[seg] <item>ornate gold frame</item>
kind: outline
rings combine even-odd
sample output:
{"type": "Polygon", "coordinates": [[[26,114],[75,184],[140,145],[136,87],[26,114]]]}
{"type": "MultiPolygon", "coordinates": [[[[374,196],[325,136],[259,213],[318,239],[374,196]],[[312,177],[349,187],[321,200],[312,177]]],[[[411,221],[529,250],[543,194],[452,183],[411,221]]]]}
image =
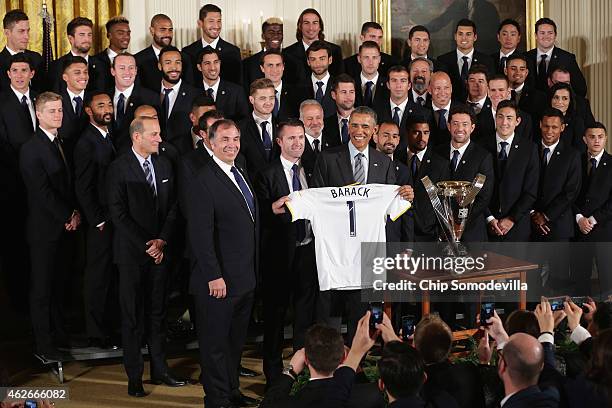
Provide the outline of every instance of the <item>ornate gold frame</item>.
{"type": "MultiPolygon", "coordinates": [[[[372,7],[374,20],[383,26],[383,39],[382,52],[391,53],[391,0],[372,0],[372,7]]],[[[526,33],[527,49],[535,48],[536,47],[534,30],[530,29],[530,28],[535,26],[535,22],[540,18],[543,17],[543,4],[544,0],[526,0],[526,33]]]]}

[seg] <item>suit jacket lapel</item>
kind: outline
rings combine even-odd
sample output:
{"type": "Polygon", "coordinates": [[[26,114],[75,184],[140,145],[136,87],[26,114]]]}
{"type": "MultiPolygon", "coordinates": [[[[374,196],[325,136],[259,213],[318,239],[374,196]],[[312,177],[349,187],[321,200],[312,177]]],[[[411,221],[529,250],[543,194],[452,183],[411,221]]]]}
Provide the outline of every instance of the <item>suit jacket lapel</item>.
{"type": "Polygon", "coordinates": [[[336,161],[341,175],[343,180],[350,180],[349,184],[354,182],[354,178],[348,146],[345,148],[341,149],[338,153],[336,157],[336,161]]]}
{"type": "MultiPolygon", "coordinates": [[[[286,178],[284,169],[281,161],[278,158],[275,165],[275,174],[276,182],[280,189],[280,193],[283,197],[290,194],[290,189],[286,178]]],[[[302,186],[303,188],[306,186],[302,186]]]]}
{"type": "Polygon", "coordinates": [[[382,174],[383,163],[374,156],[376,156],[373,152],[376,150],[370,146],[368,147],[369,151],[368,154],[369,158],[368,163],[368,173],[366,183],[371,183],[371,180],[384,180],[387,176],[382,174]]]}
{"type": "MultiPolygon", "coordinates": [[[[256,147],[259,152],[263,158],[267,160],[266,158],[266,154],[262,139],[259,132],[257,124],[253,118],[250,118],[249,125],[251,129],[249,137],[252,137],[256,147]]],[[[274,135],[270,135],[270,136],[274,142],[274,135]]],[[[271,124],[272,129],[273,128],[273,124],[271,124]]]]}
{"type": "MultiPolygon", "coordinates": [[[[255,214],[251,215],[251,213],[246,203],[245,197],[244,197],[239,189],[229,177],[213,159],[211,163],[213,166],[214,171],[216,175],[221,181],[235,197],[239,201],[241,206],[250,218],[254,218],[255,214]]],[[[244,172],[241,172],[246,181],[246,177],[244,177],[244,172]]],[[[249,184],[249,188],[253,191],[251,186],[249,184]]]]}

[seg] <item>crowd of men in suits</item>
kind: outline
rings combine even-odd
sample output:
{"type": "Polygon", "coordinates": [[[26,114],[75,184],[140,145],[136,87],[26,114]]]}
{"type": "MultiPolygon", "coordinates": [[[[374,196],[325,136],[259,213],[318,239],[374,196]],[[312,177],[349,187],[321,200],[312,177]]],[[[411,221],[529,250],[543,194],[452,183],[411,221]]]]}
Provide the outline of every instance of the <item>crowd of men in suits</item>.
{"type": "MultiPolygon", "coordinates": [[[[515,20],[504,20],[498,28],[499,53],[488,56],[477,51],[477,26],[466,18],[455,26],[456,49],[435,59],[429,54],[429,30],[417,25],[410,30],[403,60],[381,52],[383,29],[377,22],[362,25],[358,54],[343,58],[341,47],[325,40],[323,19],[316,9],[305,9],[298,18],[295,44],[283,47],[283,21],[272,17],[262,24],[263,50],[241,61],[241,49],[221,38],[222,12],[210,3],[199,10],[200,39],[180,50],[173,46],[172,18],[159,13],[150,20],[151,45],[132,56],[128,51],[131,30],[125,17],[112,17],[106,24],[109,47],[92,56],[93,22],[84,16],[71,20],[65,30],[72,49],[43,70],[41,55],[28,49],[29,17],[19,9],[7,12],[3,21],[7,44],[0,56],[0,148],[4,196],[0,200],[11,236],[2,241],[2,268],[19,299],[27,289],[36,350],[47,359],[63,359],[59,347],[70,344],[61,304],[73,278],[77,231],[82,231],[86,248],[83,293],[87,337],[94,347],[112,347],[109,319],[114,267],[119,271],[118,287],[124,360],[131,396],[144,396],[142,344],[149,346],[152,382],[178,386],[187,383],[170,372],[165,361],[166,309],[170,280],[185,276],[193,301],[188,305],[198,331],[206,406],[218,407],[254,403],[239,391],[238,370],[257,285],[262,289],[264,330],[264,372],[270,384],[282,375],[282,351],[286,311],[293,308],[293,350],[303,348],[306,330],[317,320],[338,327],[344,308],[349,318],[349,342],[365,309],[357,291],[319,291],[312,230],[307,222],[292,222],[284,207],[289,193],[310,187],[344,186],[360,179],[367,183],[399,184],[401,196],[414,202],[412,210],[387,226],[388,241],[434,242],[440,237],[435,214],[420,178],[427,176],[433,181],[473,179],[478,172],[487,178],[471,209],[463,236],[464,242],[556,242],[569,248],[569,241],[596,243],[612,239],[612,160],[606,150],[606,126],[594,120],[588,101],[586,82],[573,54],[556,46],[557,25],[546,17],[535,23],[536,48],[525,53],[518,50],[523,30],[515,20]]],[[[601,290],[611,290],[607,248],[593,245],[576,257],[568,279],[569,249],[559,256],[546,285],[554,289],[580,284],[581,295],[590,295],[591,264],[597,259],[601,290]]]]}

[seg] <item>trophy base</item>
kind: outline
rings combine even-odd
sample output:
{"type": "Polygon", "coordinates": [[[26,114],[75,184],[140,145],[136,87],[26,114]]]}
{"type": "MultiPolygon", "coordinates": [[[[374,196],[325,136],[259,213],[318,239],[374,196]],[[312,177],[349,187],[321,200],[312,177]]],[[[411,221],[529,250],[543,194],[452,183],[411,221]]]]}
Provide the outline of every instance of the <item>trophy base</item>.
{"type": "Polygon", "coordinates": [[[446,256],[453,257],[460,257],[468,255],[468,250],[466,246],[460,242],[444,242],[444,245],[442,249],[442,253],[446,256]]]}

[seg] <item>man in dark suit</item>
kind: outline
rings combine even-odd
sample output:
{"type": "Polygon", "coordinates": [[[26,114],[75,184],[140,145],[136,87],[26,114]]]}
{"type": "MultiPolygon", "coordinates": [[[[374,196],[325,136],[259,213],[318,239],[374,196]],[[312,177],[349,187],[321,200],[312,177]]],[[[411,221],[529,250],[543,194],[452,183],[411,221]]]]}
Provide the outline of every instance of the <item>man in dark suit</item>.
{"type": "Polygon", "coordinates": [[[63,59],[63,68],[62,81],[65,85],[63,90],[59,92],[63,100],[63,111],[64,119],[59,130],[61,139],[65,145],[64,147],[68,155],[72,157],[72,152],[76,143],[82,132],[89,122],[89,119],[84,109],[84,102],[89,92],[86,90],[90,79],[87,62],[83,57],[77,56],[69,56],[63,59]]]}
{"type": "MultiPolygon", "coordinates": [[[[368,41],[374,42],[378,45],[379,51],[383,41],[383,31],[382,27],[378,22],[369,21],[362,24],[360,39],[362,44],[368,41]]],[[[345,72],[353,78],[358,78],[362,69],[362,65],[358,59],[358,54],[354,54],[344,60],[344,64],[345,72]]],[[[387,75],[387,70],[392,66],[399,64],[399,61],[394,57],[388,54],[380,52],[379,64],[377,70],[383,78],[387,75]]]]}
{"type": "Polygon", "coordinates": [[[18,53],[10,57],[10,62],[7,69],[7,74],[10,81],[8,88],[0,93],[0,161],[2,169],[0,171],[5,200],[1,200],[0,212],[12,215],[5,220],[5,228],[11,232],[0,239],[0,256],[3,260],[3,269],[11,272],[6,274],[8,292],[15,304],[20,307],[21,294],[27,286],[27,279],[29,271],[27,248],[27,242],[25,238],[25,220],[27,213],[26,192],[19,169],[19,156],[22,145],[31,138],[37,123],[34,103],[38,94],[29,85],[34,75],[34,68],[30,59],[26,53],[18,53]]]}
{"type": "Polygon", "coordinates": [[[108,20],[105,25],[107,37],[109,41],[109,46],[99,53],[94,56],[99,62],[98,70],[99,74],[98,83],[101,90],[107,90],[113,87],[114,81],[111,71],[114,59],[117,55],[126,51],[129,46],[131,34],[128,20],[122,16],[115,16],[108,20]]]}
{"type": "Polygon", "coordinates": [[[355,83],[352,78],[345,74],[341,74],[332,80],[330,85],[331,89],[331,96],[335,103],[336,109],[336,114],[328,117],[324,119],[323,133],[330,140],[338,140],[342,143],[348,143],[349,137],[348,124],[350,116],[355,107],[356,95],[355,83]]]}
{"type": "Polygon", "coordinates": [[[333,77],[330,74],[329,69],[333,59],[329,44],[323,41],[318,40],[311,43],[306,53],[307,57],[307,65],[311,71],[308,77],[301,82],[305,98],[317,100],[323,108],[325,117],[332,116],[335,112],[335,104],[331,97],[331,82],[333,77]]]}
{"type": "Polygon", "coordinates": [[[241,86],[224,79],[220,75],[222,63],[220,53],[213,48],[209,47],[201,51],[197,61],[197,69],[203,74],[203,81],[197,85],[206,95],[213,99],[218,110],[222,111],[226,117],[235,120],[241,120],[248,117],[250,112],[244,92],[241,86]]]}
{"type": "Polygon", "coordinates": [[[529,85],[526,81],[529,71],[527,60],[523,55],[515,53],[508,58],[506,62],[505,74],[510,84],[511,92],[511,98],[518,106],[520,110],[526,112],[531,116],[533,124],[533,131],[534,137],[539,134],[539,123],[543,111],[548,105],[548,99],[544,92],[529,85]]]}
{"type": "Polygon", "coordinates": [[[423,58],[428,59],[433,62],[434,67],[433,71],[437,71],[441,69],[440,65],[434,57],[428,54],[430,43],[430,32],[424,25],[416,25],[410,29],[406,43],[401,64],[407,67],[409,67],[411,61],[417,58],[423,58]]]}
{"type": "Polygon", "coordinates": [[[57,346],[67,346],[68,338],[64,325],[61,303],[63,292],[68,280],[66,274],[70,243],[70,233],[78,228],[81,221],[72,187],[72,176],[70,170],[70,158],[62,146],[58,131],[62,124],[62,96],[47,92],[38,96],[36,104],[36,113],[39,125],[34,135],[21,147],[19,163],[28,198],[28,214],[26,228],[27,237],[30,247],[31,270],[30,289],[30,310],[37,352],[48,360],[63,360],[63,354],[58,351],[57,346]]]}
{"type": "Polygon", "coordinates": [[[113,116],[113,105],[109,95],[100,91],[93,91],[85,101],[85,110],[90,119],[89,124],[82,133],[75,147],[74,156],[76,198],[83,211],[87,225],[86,248],[86,266],[83,285],[85,308],[86,331],[90,346],[108,349],[118,347],[112,345],[109,331],[106,326],[107,302],[109,290],[112,279],[112,227],[106,199],[106,170],[115,157],[115,148],[111,139],[110,128],[113,116]]]}
{"type": "Polygon", "coordinates": [[[187,188],[186,207],[190,248],[195,260],[190,282],[190,291],[195,297],[198,336],[202,371],[202,382],[205,394],[205,404],[212,407],[243,406],[257,402],[240,394],[238,370],[242,348],[246,339],[248,325],[253,301],[258,262],[259,234],[259,204],[244,169],[235,168],[235,160],[240,148],[240,132],[232,120],[219,120],[207,131],[213,154],[212,160],[200,169],[187,188]]]}
{"type": "Polygon", "coordinates": [[[178,139],[183,138],[187,138],[191,127],[191,122],[189,119],[189,114],[193,100],[199,94],[198,90],[182,80],[182,54],[178,49],[172,46],[168,46],[161,50],[159,56],[159,67],[162,72],[162,79],[160,95],[162,99],[161,106],[160,124],[162,129],[162,135],[164,140],[171,143],[180,143],[178,139]]]}
{"type": "Polygon", "coordinates": [[[264,77],[253,82],[250,87],[250,93],[249,100],[253,108],[253,113],[238,124],[241,136],[241,146],[240,153],[245,157],[248,173],[256,177],[261,170],[266,167],[278,156],[279,152],[278,146],[274,141],[276,133],[276,122],[273,118],[272,113],[275,101],[275,91],[273,83],[264,77]]]}
{"type": "Polygon", "coordinates": [[[426,108],[431,106],[431,94],[429,91],[431,80],[431,76],[434,70],[434,65],[432,61],[426,58],[420,57],[416,57],[409,63],[408,68],[410,79],[411,88],[409,94],[410,103],[421,107],[426,108]]]}
{"type": "Polygon", "coordinates": [[[285,78],[289,83],[298,84],[308,81],[311,75],[311,71],[307,62],[307,51],[314,41],[321,41],[328,45],[330,59],[329,64],[329,70],[331,75],[337,75],[344,72],[344,67],[341,47],[331,42],[325,41],[324,24],[321,16],[318,11],[312,8],[306,8],[300,15],[297,22],[297,27],[296,36],[297,42],[283,49],[283,54],[285,59],[286,73],[285,78]]]}
{"type": "Polygon", "coordinates": [[[433,147],[440,145],[445,145],[449,143],[451,139],[450,133],[448,127],[448,122],[450,110],[460,104],[451,98],[453,94],[453,86],[450,78],[446,72],[439,71],[433,73],[430,81],[431,107],[433,112],[431,124],[430,128],[431,132],[429,145],[433,147]]]}
{"type": "Polygon", "coordinates": [[[495,71],[488,73],[491,74],[495,73],[500,74],[504,74],[508,58],[516,52],[521,40],[521,30],[520,25],[515,19],[505,19],[500,24],[497,33],[497,40],[500,47],[499,51],[491,55],[496,67],[495,71]]]}
{"type": "MultiPolygon", "coordinates": [[[[574,235],[574,225],[575,221],[572,206],[580,191],[582,171],[581,167],[580,154],[569,145],[560,142],[560,136],[564,128],[564,120],[563,115],[558,109],[549,108],[544,111],[540,125],[541,129],[540,156],[540,175],[538,195],[531,214],[532,228],[532,239],[541,242],[548,242],[567,243],[574,235]]],[[[554,289],[560,289],[567,274],[569,261],[567,251],[558,251],[565,244],[557,244],[554,258],[550,258],[550,276],[546,285],[554,289]]]]}
{"type": "Polygon", "coordinates": [[[65,60],[73,56],[78,56],[84,58],[88,67],[89,75],[88,90],[103,90],[105,89],[101,81],[102,76],[100,62],[94,57],[89,55],[93,41],[93,22],[89,19],[85,17],[76,17],[67,24],[67,34],[71,47],[70,52],[52,62],[49,67],[45,89],[57,92],[65,90],[66,86],[62,78],[65,60]]]}
{"type": "Polygon", "coordinates": [[[136,397],[145,397],[142,381],[144,363],[141,351],[142,340],[144,336],[149,347],[151,382],[155,384],[163,383],[169,386],[181,386],[187,383],[174,377],[168,370],[165,351],[166,334],[165,329],[167,266],[169,253],[165,246],[174,239],[177,213],[175,181],[171,165],[165,158],[156,156],[161,140],[159,122],[151,118],[137,118],[130,125],[130,134],[133,142],[131,150],[126,152],[110,165],[107,172],[107,198],[109,211],[114,228],[113,241],[113,258],[119,269],[119,293],[122,317],[122,340],[124,365],[128,378],[128,395],[136,397]]]}
{"type": "Polygon", "coordinates": [[[516,105],[512,100],[502,100],[497,106],[495,117],[496,129],[494,134],[488,134],[482,144],[490,152],[493,157],[495,177],[491,202],[485,212],[486,220],[489,227],[489,236],[492,241],[515,242],[528,242],[531,233],[529,212],[533,207],[538,191],[538,179],[539,167],[537,151],[537,147],[530,138],[525,137],[518,133],[518,126],[521,122],[516,105]]]}
{"type": "Polygon", "coordinates": [[[466,103],[472,110],[475,116],[479,114],[488,100],[488,72],[485,66],[478,64],[480,65],[474,65],[469,69],[467,85],[468,91],[466,103]]]}
{"type": "MultiPolygon", "coordinates": [[[[164,47],[171,45],[173,38],[173,24],[171,18],[164,14],[157,14],[152,17],[149,32],[152,37],[152,44],[148,47],[135,54],[138,72],[138,80],[141,85],[155,92],[159,92],[159,85],[162,80],[162,73],[158,65],[158,61],[160,52],[164,47]]],[[[182,71],[181,78],[186,82],[193,85],[193,71],[189,57],[183,54],[182,63],[182,71]]]]}
{"type": "Polygon", "coordinates": [[[37,90],[42,89],[44,78],[44,73],[41,65],[42,61],[42,56],[38,53],[27,49],[29,41],[29,35],[30,29],[28,16],[21,10],[15,9],[7,12],[3,19],[3,27],[6,38],[6,45],[0,53],[0,91],[5,91],[9,89],[10,84],[10,80],[7,75],[7,72],[10,68],[11,56],[22,53],[30,59],[35,76],[32,80],[32,87],[37,90]]]}
{"type": "Polygon", "coordinates": [[[202,37],[191,44],[183,48],[183,52],[189,56],[193,69],[193,76],[194,86],[202,82],[202,72],[198,67],[200,60],[199,56],[203,49],[209,47],[216,50],[222,63],[220,75],[224,80],[239,85],[242,83],[242,66],[240,49],[236,46],[220,38],[220,34],[222,26],[222,20],[221,9],[217,6],[213,4],[205,4],[199,11],[198,27],[201,29],[202,37]]]}
{"type": "Polygon", "coordinates": [[[301,158],[302,165],[305,169],[307,180],[310,181],[316,160],[320,152],[341,144],[340,136],[333,133],[323,132],[324,128],[324,119],[323,110],[320,104],[315,100],[311,99],[307,99],[300,104],[300,120],[304,123],[306,140],[304,152],[301,158]]]}
{"type": "Polygon", "coordinates": [[[159,111],[159,99],[158,94],[140,85],[135,83],[137,75],[137,67],[135,57],[128,53],[123,53],[116,56],[113,60],[111,68],[111,74],[113,79],[113,83],[110,89],[110,94],[112,98],[113,109],[112,136],[115,147],[120,152],[128,150],[131,146],[131,139],[129,135],[129,126],[134,118],[135,110],[142,105],[150,105],[155,106],[159,111]]]}
{"type": "Polygon", "coordinates": [[[264,77],[264,73],[261,68],[262,57],[269,51],[274,51],[280,53],[283,40],[283,21],[276,17],[271,17],[264,21],[262,25],[262,37],[264,44],[264,49],[256,53],[243,60],[243,79],[242,83],[247,93],[251,83],[256,79],[264,77]]]}
{"type": "Polygon", "coordinates": [[[203,95],[199,95],[194,98],[191,107],[191,111],[188,115],[192,125],[189,131],[190,137],[183,137],[178,140],[176,140],[174,144],[179,154],[184,155],[197,148],[196,145],[200,137],[198,124],[200,119],[203,114],[209,111],[216,110],[215,102],[210,97],[203,95]]]}
{"type": "Polygon", "coordinates": [[[612,265],[609,250],[609,244],[612,240],[612,225],[610,218],[612,207],[612,157],[605,149],[607,138],[607,131],[604,125],[600,123],[595,123],[586,129],[584,139],[587,149],[587,154],[583,154],[581,166],[582,174],[582,187],[579,195],[574,205],[574,210],[576,225],[576,241],[581,244],[576,244],[572,260],[572,269],[571,278],[574,288],[573,293],[582,296],[591,294],[591,287],[590,282],[593,259],[596,258],[601,293],[606,294],[612,290],[612,285],[609,272],[612,265]]]}
{"type": "Polygon", "coordinates": [[[455,31],[455,40],[457,49],[438,57],[438,62],[444,65],[442,69],[446,71],[451,78],[453,87],[453,98],[462,101],[466,100],[467,94],[467,82],[469,69],[476,64],[481,64],[487,67],[488,72],[495,72],[495,65],[493,61],[489,56],[474,49],[474,44],[478,38],[475,23],[467,19],[462,19],[457,24],[455,31]]]}
{"type": "Polygon", "coordinates": [[[587,93],[587,83],[577,63],[575,55],[554,45],[557,35],[557,27],[554,21],[548,18],[541,18],[536,22],[535,27],[536,41],[537,47],[527,52],[526,57],[528,64],[529,72],[528,83],[538,89],[545,92],[548,88],[547,81],[548,73],[558,66],[562,66],[569,70],[571,74],[571,85],[575,92],[582,97],[586,97],[587,93]]]}
{"type": "Polygon", "coordinates": [[[290,84],[283,80],[283,76],[285,68],[284,59],[283,55],[279,52],[274,50],[270,50],[261,55],[259,68],[265,78],[270,79],[273,83],[275,87],[276,102],[272,113],[274,118],[280,121],[290,118],[296,118],[299,114],[299,105],[306,97],[301,87],[290,84]]]}
{"type": "Polygon", "coordinates": [[[483,174],[486,179],[469,212],[461,240],[465,242],[487,242],[486,224],[484,214],[489,205],[493,192],[493,188],[495,181],[492,155],[488,151],[470,139],[475,127],[473,114],[471,109],[465,105],[459,105],[450,109],[448,121],[449,129],[451,136],[451,142],[437,147],[437,153],[450,161],[450,174],[451,180],[459,180],[472,181],[478,173],[483,174]]]}
{"type": "MultiPolygon", "coordinates": [[[[381,61],[381,55],[379,47],[375,41],[365,41],[360,45],[357,57],[357,61],[359,69],[355,75],[351,75],[356,86],[355,92],[356,96],[355,106],[368,106],[376,111],[382,108],[388,100],[388,90],[386,86],[386,77],[379,73],[379,69],[381,61]]],[[[386,71],[391,67],[388,67],[386,71]]]]}
{"type": "Polygon", "coordinates": [[[300,160],[305,144],[305,136],[303,124],[297,119],[279,123],[276,141],[280,147],[281,154],[267,167],[261,171],[255,185],[256,192],[261,204],[262,230],[262,281],[264,305],[264,371],[268,385],[272,384],[283,372],[282,353],[284,338],[284,323],[287,310],[291,304],[294,310],[293,331],[293,348],[296,352],[304,346],[305,331],[315,322],[315,304],[318,287],[314,247],[314,238],[308,222],[302,221],[292,223],[289,214],[278,216],[273,214],[272,205],[276,200],[298,190],[308,188],[308,182],[300,160]]]}

